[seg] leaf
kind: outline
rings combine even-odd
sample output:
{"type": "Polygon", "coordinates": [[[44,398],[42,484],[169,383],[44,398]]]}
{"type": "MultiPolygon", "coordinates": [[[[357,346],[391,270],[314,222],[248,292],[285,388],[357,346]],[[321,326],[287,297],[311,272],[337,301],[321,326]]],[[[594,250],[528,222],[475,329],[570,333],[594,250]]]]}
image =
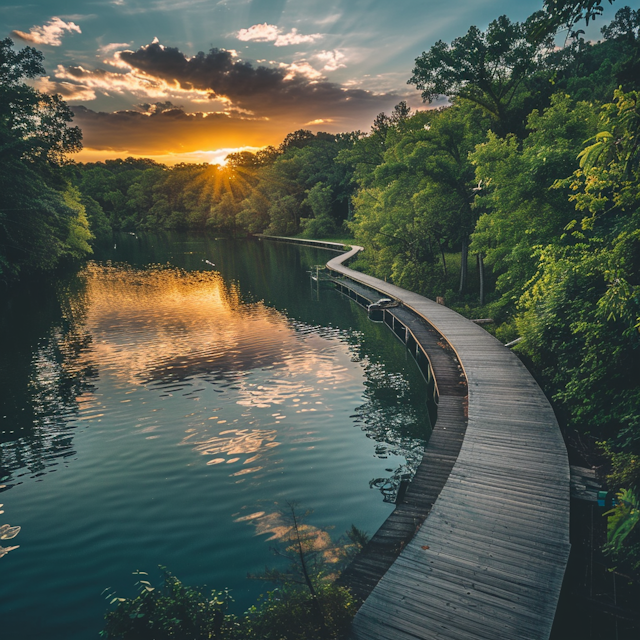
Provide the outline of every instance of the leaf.
{"type": "Polygon", "coordinates": [[[16,549],[19,548],[19,545],[15,546],[9,547],[0,547],[0,557],[2,557],[8,553],[8,552],[16,549]]]}
{"type": "Polygon", "coordinates": [[[619,502],[614,508],[605,514],[609,516],[608,520],[607,535],[607,546],[614,551],[620,550],[623,542],[640,521],[640,503],[638,499],[632,491],[628,489],[623,489],[617,495],[619,502]]]}

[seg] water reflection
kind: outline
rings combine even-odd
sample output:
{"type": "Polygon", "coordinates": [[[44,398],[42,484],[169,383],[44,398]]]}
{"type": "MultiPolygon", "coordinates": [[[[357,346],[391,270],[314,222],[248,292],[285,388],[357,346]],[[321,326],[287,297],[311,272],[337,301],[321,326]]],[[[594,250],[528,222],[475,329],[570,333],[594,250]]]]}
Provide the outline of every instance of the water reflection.
{"type": "MultiPolygon", "coordinates": [[[[26,339],[22,348],[10,350],[2,375],[14,402],[4,403],[2,442],[0,446],[0,479],[13,480],[11,473],[24,468],[34,475],[53,469],[61,459],[75,455],[72,437],[74,425],[99,421],[108,410],[103,398],[92,391],[97,375],[109,376],[127,397],[119,399],[120,404],[131,403],[139,391],[158,389],[158,398],[168,398],[178,393],[197,402],[203,394],[203,383],[212,385],[218,393],[233,392],[249,426],[257,427],[250,411],[274,407],[284,411],[272,415],[274,426],[292,416],[330,411],[321,398],[324,391],[340,389],[352,376],[349,367],[336,361],[336,338],[350,345],[351,361],[360,363],[366,373],[364,400],[353,419],[376,443],[374,454],[380,458],[406,458],[406,463],[389,469],[390,477],[372,481],[390,500],[400,480],[414,472],[420,459],[428,418],[425,408],[409,390],[414,381],[402,373],[389,372],[384,363],[391,355],[380,350],[380,327],[371,325],[358,310],[347,315],[334,304],[311,304],[299,291],[309,283],[293,279],[299,293],[292,294],[291,273],[286,279],[278,262],[278,251],[294,256],[303,274],[304,260],[315,265],[318,254],[289,246],[249,243],[243,246],[250,258],[239,262],[234,252],[219,246],[215,264],[242,274],[252,260],[258,264],[262,278],[248,278],[243,295],[233,275],[160,264],[140,268],[108,260],[90,263],[78,274],[60,282],[56,291],[48,293],[49,327],[40,327],[40,336],[16,330],[16,324],[41,311],[41,295],[24,295],[5,318],[5,335],[26,339]],[[289,295],[287,315],[266,304],[265,299],[281,304],[283,292],[289,295]],[[248,374],[253,371],[269,372],[258,382],[248,374]],[[28,380],[11,379],[17,368],[28,380]]],[[[210,453],[238,441],[259,442],[263,429],[233,431],[234,438],[211,431],[210,415],[192,424],[187,438],[198,452],[211,456],[210,465],[233,459],[210,453]]],[[[134,265],[142,241],[122,239],[119,245],[129,248],[134,265]]],[[[319,437],[313,431],[297,437],[294,443],[312,445],[319,437]]],[[[198,252],[189,251],[183,254],[202,268],[198,252]]],[[[148,434],[157,429],[156,421],[140,430],[148,434]]]]}
{"type": "MultiPolygon", "coordinates": [[[[219,435],[203,440],[194,438],[199,434],[191,433],[183,439],[182,444],[191,444],[198,453],[211,458],[206,464],[211,465],[224,463],[229,464],[241,461],[243,465],[252,464],[258,461],[269,450],[280,445],[276,440],[277,430],[249,429],[234,429],[220,432],[219,435]],[[227,457],[220,457],[223,453],[227,457]]],[[[234,476],[241,476],[261,470],[263,466],[256,466],[243,469],[232,474],[234,476]]]]}
{"type": "Polygon", "coordinates": [[[40,475],[74,454],[69,422],[81,412],[78,399],[84,395],[84,403],[88,400],[97,372],[89,357],[92,341],[90,333],[72,317],[70,301],[83,299],[83,279],[71,276],[64,287],[31,285],[5,299],[0,314],[0,351],[4,354],[0,366],[0,482],[0,491],[10,488],[15,480],[14,472],[23,468],[22,477],[26,474],[40,475]]]}
{"type": "Polygon", "coordinates": [[[310,295],[307,266],[321,262],[327,254],[291,246],[253,242],[216,242],[193,238],[159,241],[152,236],[123,238],[79,272],[61,278],[57,286],[16,293],[0,301],[0,467],[0,491],[6,491],[7,521],[21,524],[20,549],[1,559],[11,579],[0,585],[0,617],[9,636],[77,640],[97,634],[105,605],[97,596],[105,587],[126,579],[132,567],[167,563],[189,584],[208,583],[232,587],[239,608],[249,606],[258,592],[244,585],[244,575],[271,562],[268,546],[255,539],[285,534],[274,502],[298,501],[316,510],[317,524],[332,523],[341,531],[353,524],[372,531],[390,511],[375,492],[367,492],[368,480],[381,476],[390,487],[415,462],[429,427],[419,370],[384,326],[370,324],[364,312],[332,291],[322,291],[319,301],[310,295]],[[202,262],[206,256],[219,272],[202,262]],[[50,593],[64,594],[52,601],[50,593]]]}

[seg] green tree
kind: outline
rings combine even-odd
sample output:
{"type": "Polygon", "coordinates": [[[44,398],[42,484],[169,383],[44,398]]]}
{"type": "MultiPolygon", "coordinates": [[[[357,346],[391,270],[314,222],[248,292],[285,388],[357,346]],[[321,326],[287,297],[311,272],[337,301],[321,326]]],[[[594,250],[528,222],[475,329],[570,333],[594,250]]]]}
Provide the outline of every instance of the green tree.
{"type": "MultiPolygon", "coordinates": [[[[578,23],[585,19],[587,24],[592,20],[601,15],[603,11],[604,0],[543,0],[544,12],[539,21],[539,29],[548,32],[554,32],[563,27],[571,28],[578,23]]],[[[607,0],[608,4],[613,4],[613,0],[607,0]]]]}
{"type": "Polygon", "coordinates": [[[301,220],[304,230],[304,236],[310,238],[320,238],[329,236],[335,232],[335,228],[334,221],[331,214],[331,208],[333,195],[331,187],[321,182],[317,182],[311,189],[307,191],[307,196],[303,202],[304,205],[308,205],[314,217],[301,220]]]}
{"type": "Polygon", "coordinates": [[[472,235],[471,251],[484,254],[487,263],[497,277],[496,286],[501,296],[497,311],[503,320],[512,314],[529,281],[536,274],[538,258],[535,248],[549,244],[559,244],[568,224],[575,218],[575,207],[568,201],[570,189],[551,189],[559,176],[568,176],[579,167],[577,157],[585,139],[596,133],[597,113],[589,103],[574,103],[566,94],[555,94],[551,106],[541,113],[534,109],[527,121],[529,134],[522,143],[513,134],[501,139],[491,132],[487,141],[477,146],[470,158],[476,168],[476,178],[480,187],[475,205],[482,212],[472,235]]]}
{"type": "Polygon", "coordinates": [[[554,45],[551,36],[544,36],[535,40],[531,38],[531,27],[535,20],[535,14],[524,23],[511,22],[507,16],[502,16],[491,22],[484,33],[473,25],[465,35],[454,40],[450,45],[440,40],[429,50],[416,59],[412,77],[407,81],[422,91],[423,100],[430,103],[439,96],[464,98],[481,107],[494,118],[496,131],[502,136],[518,127],[518,108],[526,95],[526,82],[544,63],[546,56],[554,45]]]}
{"type": "MultiPolygon", "coordinates": [[[[445,249],[460,248],[466,254],[468,240],[477,216],[471,205],[475,191],[474,169],[468,157],[475,145],[484,139],[489,123],[482,111],[470,103],[460,100],[454,106],[444,109],[420,112],[387,131],[383,162],[359,182],[362,187],[354,199],[355,217],[351,226],[358,242],[369,248],[361,263],[378,277],[391,278],[397,284],[432,295],[444,295],[445,249]],[[438,254],[442,256],[442,269],[434,264],[438,254]]],[[[460,291],[465,289],[467,276],[466,259],[461,260],[460,291]]]]}
{"type": "Polygon", "coordinates": [[[42,54],[30,47],[14,52],[12,41],[8,38],[0,41],[0,279],[8,282],[16,279],[20,275],[54,268],[62,259],[80,257],[91,251],[88,242],[91,236],[84,208],[75,192],[69,191],[62,168],[68,155],[81,149],[81,135],[79,128],[68,126],[73,115],[60,96],[50,96],[37,91],[22,81],[45,74],[42,54]]]}

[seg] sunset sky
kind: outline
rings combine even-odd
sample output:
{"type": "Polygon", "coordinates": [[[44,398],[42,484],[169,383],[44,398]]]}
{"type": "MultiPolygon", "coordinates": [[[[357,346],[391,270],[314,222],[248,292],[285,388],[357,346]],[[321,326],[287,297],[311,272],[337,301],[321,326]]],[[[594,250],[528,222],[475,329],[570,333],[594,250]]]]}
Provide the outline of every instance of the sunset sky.
{"type": "MultiPolygon", "coordinates": [[[[502,13],[519,22],[542,6],[542,0],[401,0],[394,2],[378,0],[125,0],[38,0],[23,4],[7,1],[0,3],[1,38],[11,37],[18,49],[28,44],[44,52],[47,75],[35,83],[40,90],[60,93],[74,109],[75,123],[83,129],[85,149],[75,158],[82,161],[141,155],[166,163],[222,161],[227,152],[279,144],[287,133],[301,128],[331,132],[368,130],[376,113],[390,110],[403,98],[414,108],[423,108],[418,91],[407,83],[416,57],[440,39],[447,41],[464,34],[472,23],[483,29],[502,13]]],[[[625,3],[637,9],[639,1],[617,1],[588,31],[588,36],[598,40],[600,27],[625,3]]]]}

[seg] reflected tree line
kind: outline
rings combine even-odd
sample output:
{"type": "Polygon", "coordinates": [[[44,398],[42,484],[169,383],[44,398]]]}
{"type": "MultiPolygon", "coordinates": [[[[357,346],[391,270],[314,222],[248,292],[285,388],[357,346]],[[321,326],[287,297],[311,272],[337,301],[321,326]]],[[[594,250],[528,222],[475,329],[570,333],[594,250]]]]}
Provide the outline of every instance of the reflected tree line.
{"type": "Polygon", "coordinates": [[[63,294],[53,285],[33,285],[4,300],[0,321],[0,331],[3,357],[0,369],[3,391],[0,400],[0,418],[2,422],[0,437],[0,476],[7,489],[15,479],[14,472],[23,469],[23,473],[40,474],[74,454],[69,421],[79,413],[78,397],[91,390],[97,371],[89,356],[91,349],[91,336],[83,326],[81,320],[66,312],[64,307],[75,296],[82,296],[83,279],[73,276],[60,286],[67,289],[63,294]]]}

